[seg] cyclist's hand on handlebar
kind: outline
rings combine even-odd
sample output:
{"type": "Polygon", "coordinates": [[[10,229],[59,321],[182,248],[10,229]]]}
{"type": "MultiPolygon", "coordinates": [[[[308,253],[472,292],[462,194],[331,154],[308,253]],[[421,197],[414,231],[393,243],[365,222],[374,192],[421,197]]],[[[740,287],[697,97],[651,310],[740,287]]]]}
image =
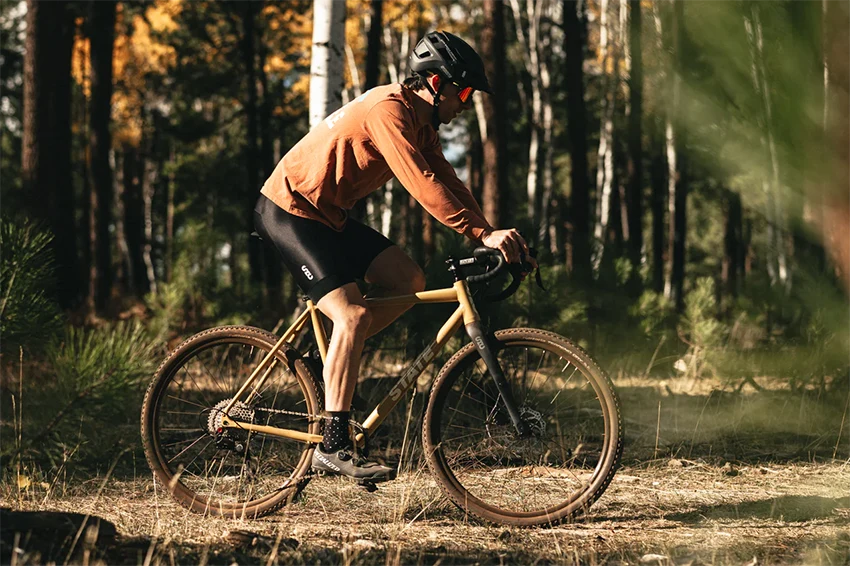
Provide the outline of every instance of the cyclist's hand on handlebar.
{"type": "Polygon", "coordinates": [[[498,249],[504,256],[508,263],[519,263],[525,261],[537,269],[537,263],[534,258],[529,255],[529,248],[526,242],[519,232],[515,229],[507,229],[505,230],[495,230],[484,235],[481,240],[482,244],[491,248],[498,249]]]}

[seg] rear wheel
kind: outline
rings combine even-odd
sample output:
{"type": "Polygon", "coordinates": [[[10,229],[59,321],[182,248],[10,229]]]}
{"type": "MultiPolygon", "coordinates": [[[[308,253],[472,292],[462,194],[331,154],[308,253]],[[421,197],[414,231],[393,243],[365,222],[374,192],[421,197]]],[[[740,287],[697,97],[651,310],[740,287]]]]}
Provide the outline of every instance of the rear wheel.
{"type": "MultiPolygon", "coordinates": [[[[253,327],[229,326],[204,331],[186,340],[162,363],[146,393],[142,413],[142,434],[147,460],[156,477],[182,505],[196,512],[233,517],[256,517],[272,512],[292,499],[308,481],[313,446],[285,438],[221,427],[223,410],[279,338],[273,334],[253,327]]],[[[299,359],[290,365],[291,348],[285,345],[273,359],[264,382],[257,391],[243,393],[228,413],[233,420],[318,434],[320,424],[313,416],[322,411],[317,379],[299,359]]]]}
{"type": "Polygon", "coordinates": [[[618,401],[609,379],[585,351],[568,340],[553,333],[531,329],[512,329],[496,332],[494,344],[497,356],[530,434],[523,438],[517,434],[491,377],[473,344],[468,344],[450,359],[437,376],[429,399],[423,430],[423,442],[430,467],[444,491],[458,506],[484,519],[505,524],[525,526],[558,523],[584,511],[601,495],[612,479],[622,451],[622,432],[618,401]]]}

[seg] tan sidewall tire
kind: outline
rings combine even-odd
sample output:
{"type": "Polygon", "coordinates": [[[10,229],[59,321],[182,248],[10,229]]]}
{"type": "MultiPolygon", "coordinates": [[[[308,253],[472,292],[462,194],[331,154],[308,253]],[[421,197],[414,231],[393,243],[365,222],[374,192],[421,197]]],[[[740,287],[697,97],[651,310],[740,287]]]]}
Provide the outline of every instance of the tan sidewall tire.
{"type": "MultiPolygon", "coordinates": [[[[194,512],[236,518],[254,518],[273,512],[286,504],[302,489],[309,479],[306,475],[310,469],[313,447],[306,445],[293,475],[295,480],[291,486],[258,499],[240,504],[223,504],[202,498],[182,484],[162,461],[155,438],[155,422],[157,415],[159,396],[165,390],[174,372],[175,366],[179,367],[194,350],[211,344],[232,341],[236,343],[251,344],[270,350],[280,337],[259,328],[244,326],[226,326],[211,329],[201,332],[184,341],[162,362],[146,392],[141,415],[141,432],[146,459],[159,484],[166,487],[171,494],[180,504],[194,512]]],[[[300,361],[295,361],[296,373],[301,390],[307,403],[307,410],[312,414],[320,414],[322,405],[319,382],[307,366],[300,361]]],[[[285,366],[290,366],[285,352],[292,348],[285,344],[276,356],[285,366]]],[[[318,434],[319,422],[310,425],[310,432],[318,434]]]]}
{"type": "Polygon", "coordinates": [[[609,377],[583,349],[569,340],[554,333],[542,330],[525,328],[516,328],[498,331],[494,334],[499,341],[508,345],[516,343],[533,343],[547,349],[559,349],[580,364],[600,399],[606,423],[606,441],[602,458],[595,471],[589,487],[575,500],[548,513],[540,512],[508,512],[492,506],[472,495],[461,485],[447,464],[438,445],[440,436],[439,423],[435,415],[442,401],[441,388],[451,386],[447,383],[453,372],[471,356],[479,357],[474,344],[468,344],[456,353],[440,370],[430,394],[423,425],[423,442],[428,464],[443,492],[459,507],[485,520],[509,525],[522,526],[546,525],[560,523],[586,511],[593,502],[600,497],[612,480],[620,461],[623,435],[619,401],[609,377]]]}

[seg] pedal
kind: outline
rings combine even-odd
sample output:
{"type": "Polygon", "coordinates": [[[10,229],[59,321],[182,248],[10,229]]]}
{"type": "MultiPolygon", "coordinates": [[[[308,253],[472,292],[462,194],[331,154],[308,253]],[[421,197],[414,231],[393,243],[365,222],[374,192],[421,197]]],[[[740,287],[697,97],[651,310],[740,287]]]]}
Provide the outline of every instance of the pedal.
{"type": "Polygon", "coordinates": [[[364,488],[367,492],[372,493],[378,490],[378,488],[374,481],[366,480],[357,480],[357,485],[364,488]]]}
{"type": "Polygon", "coordinates": [[[315,470],[314,468],[313,473],[318,477],[324,477],[327,475],[327,471],[325,470],[315,470]]]}

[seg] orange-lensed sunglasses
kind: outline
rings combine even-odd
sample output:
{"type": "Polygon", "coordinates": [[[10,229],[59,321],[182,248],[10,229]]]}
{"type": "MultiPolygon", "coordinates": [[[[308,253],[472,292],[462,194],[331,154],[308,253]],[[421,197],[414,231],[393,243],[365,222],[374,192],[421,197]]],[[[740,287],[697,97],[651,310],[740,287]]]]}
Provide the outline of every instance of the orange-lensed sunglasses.
{"type": "Polygon", "coordinates": [[[466,103],[472,96],[475,91],[474,87],[461,87],[458,83],[453,83],[459,90],[458,97],[462,103],[466,103]]]}

